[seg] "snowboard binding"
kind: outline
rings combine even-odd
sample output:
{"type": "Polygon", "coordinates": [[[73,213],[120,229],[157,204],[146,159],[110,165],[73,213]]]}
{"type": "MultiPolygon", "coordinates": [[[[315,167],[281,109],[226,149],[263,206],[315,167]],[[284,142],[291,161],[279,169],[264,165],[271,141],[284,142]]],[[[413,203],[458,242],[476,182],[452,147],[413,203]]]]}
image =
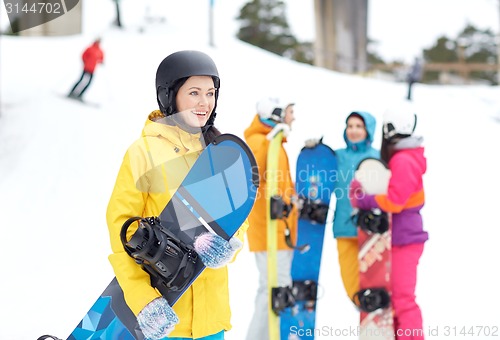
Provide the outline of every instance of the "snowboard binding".
{"type": "Polygon", "coordinates": [[[354,295],[352,301],[360,310],[365,312],[370,313],[378,309],[383,309],[389,307],[390,303],[390,296],[388,292],[385,288],[367,288],[359,291],[354,295]]]}
{"type": "Polygon", "coordinates": [[[315,222],[319,224],[325,224],[326,222],[328,212],[329,208],[328,205],[324,204],[319,200],[313,200],[306,198],[300,198],[302,203],[302,207],[300,210],[300,215],[299,215],[301,219],[306,219],[315,222]]]}
{"type": "Polygon", "coordinates": [[[379,209],[375,209],[371,210],[359,210],[357,214],[357,223],[360,228],[366,232],[370,233],[374,233],[383,234],[389,230],[389,219],[388,214],[384,212],[379,209]]]}
{"type": "Polygon", "coordinates": [[[292,209],[292,205],[290,204],[286,204],[283,200],[281,196],[277,195],[273,196],[272,196],[270,201],[271,207],[270,214],[271,212],[271,219],[280,219],[287,218],[292,209]]]}
{"type": "Polygon", "coordinates": [[[272,310],[278,317],[284,309],[290,307],[294,307],[296,303],[296,300],[293,293],[293,288],[286,286],[288,287],[273,287],[271,292],[272,296],[272,310]]]}
{"type": "Polygon", "coordinates": [[[317,282],[310,280],[305,280],[303,281],[293,281],[292,292],[294,296],[296,301],[303,301],[316,300],[317,298],[318,287],[317,282]]]}
{"type": "Polygon", "coordinates": [[[144,218],[138,217],[134,217],[127,220],[122,227],[120,235],[121,240],[126,252],[151,275],[151,284],[155,287],[164,295],[170,291],[176,291],[184,289],[191,280],[195,272],[195,266],[198,260],[198,256],[193,247],[184,243],[174,235],[167,229],[162,226],[158,217],[150,217],[144,218]],[[128,242],[126,238],[127,231],[131,224],[139,220],[139,226],[128,242]]]}
{"type": "Polygon", "coordinates": [[[311,311],[315,310],[317,297],[318,293],[318,286],[317,282],[310,280],[303,281],[293,281],[292,292],[294,296],[296,301],[304,301],[304,309],[311,311]]]}
{"type": "Polygon", "coordinates": [[[308,244],[300,245],[302,246],[293,245],[291,238],[291,234],[290,229],[287,222],[287,218],[292,210],[293,206],[292,204],[286,204],[281,196],[277,195],[271,197],[270,204],[271,205],[270,214],[271,219],[280,219],[284,222],[286,227],[284,232],[285,236],[285,242],[289,248],[298,250],[301,254],[309,251],[310,247],[308,244]]]}

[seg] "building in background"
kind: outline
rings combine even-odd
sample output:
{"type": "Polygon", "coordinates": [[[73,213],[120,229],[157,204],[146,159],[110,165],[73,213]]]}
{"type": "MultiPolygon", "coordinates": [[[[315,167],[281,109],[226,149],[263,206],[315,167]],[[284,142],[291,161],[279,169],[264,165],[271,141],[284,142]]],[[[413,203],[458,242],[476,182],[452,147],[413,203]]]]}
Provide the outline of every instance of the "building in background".
{"type": "Polygon", "coordinates": [[[60,2],[55,2],[51,1],[45,2],[45,10],[41,11],[40,4],[36,4],[39,12],[33,15],[33,12],[21,12],[17,18],[9,18],[11,22],[11,26],[13,30],[16,28],[21,36],[55,36],[79,34],[82,32],[82,0],[63,0],[60,2]],[[25,29],[27,26],[32,28],[25,29]]]}
{"type": "Polygon", "coordinates": [[[368,6],[368,0],[314,0],[315,21],[316,29],[316,39],[314,45],[314,64],[317,66],[346,73],[359,73],[367,71],[368,67],[367,60],[367,45],[368,41],[367,34],[368,6]]]}

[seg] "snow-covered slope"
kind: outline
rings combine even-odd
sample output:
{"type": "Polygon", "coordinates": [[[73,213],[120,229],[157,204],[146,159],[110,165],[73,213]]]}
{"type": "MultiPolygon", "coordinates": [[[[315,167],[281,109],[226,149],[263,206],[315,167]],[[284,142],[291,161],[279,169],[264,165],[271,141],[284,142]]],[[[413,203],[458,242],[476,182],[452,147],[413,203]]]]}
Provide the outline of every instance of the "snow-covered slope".
{"type": "MultiPolygon", "coordinates": [[[[118,31],[105,27],[93,32],[91,22],[86,21],[87,33],[81,36],[53,38],[28,38],[0,37],[0,87],[1,103],[0,126],[0,230],[3,254],[0,296],[0,340],[31,340],[44,333],[67,337],[113,276],[107,257],[110,252],[105,216],[105,210],[123,154],[130,143],[138,137],[148,113],[155,108],[154,78],[157,65],[167,54],[180,49],[198,49],[210,53],[219,67],[222,84],[216,123],[221,130],[241,136],[255,114],[255,101],[265,95],[278,95],[296,101],[296,120],[287,148],[293,164],[306,138],[324,136],[324,142],[335,148],[343,147],[344,118],[351,110],[367,110],[380,119],[386,106],[405,97],[406,85],[345,75],[289,61],[234,40],[222,27],[230,18],[220,20],[215,47],[208,47],[204,21],[195,15],[182,19],[173,10],[167,13],[167,23],[147,26],[143,35],[134,28],[118,31]],[[63,97],[80,75],[80,52],[98,34],[103,37],[105,64],[98,69],[86,98],[101,105],[97,108],[68,100],[63,97]]],[[[496,218],[500,188],[498,161],[500,96],[499,88],[429,86],[416,84],[414,105],[419,116],[418,131],[425,139],[428,170],[425,180],[427,203],[423,211],[424,223],[430,235],[420,266],[417,294],[424,314],[425,330],[438,328],[439,336],[428,338],[445,339],[445,327],[500,326],[496,310],[500,299],[495,292],[500,283],[498,266],[500,229],[496,218]]],[[[328,227],[320,279],[323,294],[318,303],[318,328],[323,339],[334,338],[337,332],[357,327],[358,315],[342,291],[335,244],[328,227]]],[[[230,267],[231,298],[234,328],[225,337],[229,340],[242,340],[249,326],[257,280],[253,256],[245,249],[230,267]]],[[[375,145],[380,145],[380,135],[378,130],[375,145]]]]}

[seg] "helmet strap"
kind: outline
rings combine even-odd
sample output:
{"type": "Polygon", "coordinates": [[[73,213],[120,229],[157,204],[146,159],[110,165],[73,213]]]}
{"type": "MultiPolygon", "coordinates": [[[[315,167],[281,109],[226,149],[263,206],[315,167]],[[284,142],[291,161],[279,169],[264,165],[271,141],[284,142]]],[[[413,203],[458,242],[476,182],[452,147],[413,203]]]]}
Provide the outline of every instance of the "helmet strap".
{"type": "Polygon", "coordinates": [[[165,114],[167,114],[167,108],[169,107],[168,90],[167,88],[162,87],[158,87],[157,92],[157,101],[161,112],[165,114]]]}

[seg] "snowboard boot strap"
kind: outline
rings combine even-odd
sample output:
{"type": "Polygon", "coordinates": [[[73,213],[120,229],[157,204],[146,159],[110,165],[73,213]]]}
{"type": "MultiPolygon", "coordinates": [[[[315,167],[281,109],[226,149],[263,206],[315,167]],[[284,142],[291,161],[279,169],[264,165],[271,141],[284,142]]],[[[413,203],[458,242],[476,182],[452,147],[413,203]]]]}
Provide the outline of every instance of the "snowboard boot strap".
{"type": "Polygon", "coordinates": [[[390,296],[388,292],[385,288],[367,288],[359,291],[354,295],[352,300],[357,307],[362,311],[370,313],[378,309],[385,308],[389,307],[390,301],[390,296]]]}
{"type": "Polygon", "coordinates": [[[286,308],[295,306],[296,302],[292,290],[292,288],[287,286],[288,287],[273,287],[271,291],[272,297],[272,309],[276,315],[280,315],[282,311],[286,308]]]}
{"type": "Polygon", "coordinates": [[[191,280],[194,274],[195,265],[199,259],[193,247],[184,243],[166,228],[161,225],[160,220],[156,217],[150,217],[144,218],[138,217],[134,217],[127,220],[122,227],[120,237],[125,250],[151,277],[151,284],[155,287],[164,295],[170,291],[176,291],[184,289],[191,280]],[[139,220],[139,226],[128,242],[126,238],[127,231],[131,224],[139,220]]]}
{"type": "Polygon", "coordinates": [[[321,202],[321,200],[312,200],[308,198],[299,198],[302,202],[302,207],[300,210],[300,215],[299,215],[301,219],[306,219],[319,224],[325,224],[326,222],[329,206],[326,204],[321,202]]]}
{"type": "Polygon", "coordinates": [[[369,233],[374,233],[383,234],[389,230],[389,221],[388,214],[384,212],[379,209],[375,209],[371,210],[359,210],[357,216],[357,223],[360,228],[365,231],[369,233]]]}

